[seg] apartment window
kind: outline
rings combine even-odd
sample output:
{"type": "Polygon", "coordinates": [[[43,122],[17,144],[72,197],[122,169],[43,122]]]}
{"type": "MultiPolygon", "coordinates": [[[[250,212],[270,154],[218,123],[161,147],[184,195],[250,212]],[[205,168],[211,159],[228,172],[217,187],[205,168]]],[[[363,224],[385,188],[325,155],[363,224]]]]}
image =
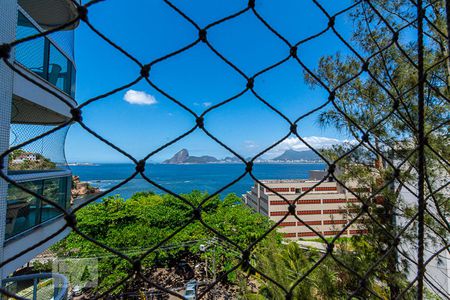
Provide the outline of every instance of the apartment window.
{"type": "Polygon", "coordinates": [[[290,189],[288,188],[271,188],[271,190],[267,189],[266,188],[266,193],[272,193],[272,191],[275,192],[279,193],[290,192],[290,189]]]}
{"type": "Polygon", "coordinates": [[[283,216],[289,213],[287,212],[289,211],[279,211],[275,212],[272,212],[271,211],[270,216],[283,216]]]}
{"type": "MultiPolygon", "coordinates": [[[[57,216],[61,215],[61,212],[51,205],[46,203],[14,186],[10,185],[8,188],[6,226],[6,239],[10,238],[18,234],[28,230],[40,224],[57,216]]],[[[71,177],[61,177],[51,179],[37,180],[19,183],[24,187],[32,191],[37,194],[41,195],[67,209],[70,205],[70,191],[71,177]]]]}
{"type": "Polygon", "coordinates": [[[287,205],[286,201],[280,200],[273,200],[275,201],[270,201],[270,205],[287,205]]]}
{"type": "Polygon", "coordinates": [[[311,187],[302,187],[302,191],[308,191],[312,189],[311,187]]]}
{"type": "Polygon", "coordinates": [[[335,191],[338,189],[335,187],[317,187],[316,186],[315,191],[335,191]]]}
{"type": "MultiPolygon", "coordinates": [[[[36,74],[45,79],[47,77],[45,64],[46,40],[44,37],[40,37],[18,45],[17,45],[15,49],[15,60],[32,71],[36,74]]],[[[18,39],[37,34],[39,33],[38,29],[21,13],[19,11],[18,16],[18,24],[16,32],[16,35],[18,39]]]]}
{"type": "Polygon", "coordinates": [[[318,236],[313,232],[300,232],[299,234],[298,232],[298,237],[311,237],[318,236]]]}
{"type": "Polygon", "coordinates": [[[282,227],[291,226],[296,226],[296,222],[282,222],[278,225],[282,227]]]}
{"type": "Polygon", "coordinates": [[[350,234],[367,234],[368,232],[368,230],[350,230],[350,234]]]}
{"type": "Polygon", "coordinates": [[[328,210],[323,210],[323,214],[340,214],[345,213],[348,211],[345,209],[330,209],[328,210]]]}
{"type": "MultiPolygon", "coordinates": [[[[325,231],[322,233],[326,236],[334,236],[340,233],[340,231],[325,231]]],[[[345,235],[343,234],[347,234],[347,231],[344,231],[342,234],[345,235]]]]}
{"type": "Polygon", "coordinates": [[[323,199],[323,203],[328,203],[326,204],[335,203],[343,203],[348,202],[344,199],[323,199]]]}
{"type": "Polygon", "coordinates": [[[324,220],[323,223],[325,225],[343,224],[347,224],[347,220],[324,220]]]}
{"type": "Polygon", "coordinates": [[[296,237],[296,233],[282,233],[283,237],[288,238],[292,238],[296,237]]]}
{"type": "Polygon", "coordinates": [[[321,200],[319,199],[309,199],[307,200],[298,200],[298,204],[320,204],[321,202],[321,200]]]}
{"type": "MultiPolygon", "coordinates": [[[[49,199],[63,207],[67,209],[70,202],[68,200],[69,194],[67,193],[68,187],[68,177],[64,177],[58,178],[47,179],[43,181],[43,196],[49,199]]],[[[62,213],[52,205],[42,202],[41,207],[41,221],[45,221],[55,217],[62,213]]]]}
{"type": "Polygon", "coordinates": [[[297,215],[308,215],[321,214],[321,210],[305,210],[301,211],[297,211],[297,215]]]}
{"type": "Polygon", "coordinates": [[[320,221],[306,221],[302,222],[297,222],[297,226],[301,226],[310,225],[310,226],[315,225],[322,225],[322,222],[320,221]]]}
{"type": "MultiPolygon", "coordinates": [[[[17,45],[15,49],[15,60],[32,72],[50,83],[73,98],[75,95],[75,68],[72,62],[47,38],[40,37],[17,45]]],[[[25,15],[19,12],[18,17],[17,28],[16,35],[18,39],[41,33],[25,15]]]]}

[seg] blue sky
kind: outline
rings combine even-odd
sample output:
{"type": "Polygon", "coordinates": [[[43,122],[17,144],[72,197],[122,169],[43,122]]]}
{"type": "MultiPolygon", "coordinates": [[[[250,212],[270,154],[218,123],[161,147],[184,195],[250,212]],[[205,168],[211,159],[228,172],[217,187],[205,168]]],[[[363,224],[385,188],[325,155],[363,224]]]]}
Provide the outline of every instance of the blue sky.
{"type": "MultiPolygon", "coordinates": [[[[139,159],[158,147],[190,129],[195,123],[193,116],[148,85],[144,80],[132,87],[91,104],[83,109],[83,118],[88,126],[139,159]]],[[[108,0],[92,6],[89,12],[89,19],[96,28],[145,64],[195,41],[198,34],[195,28],[161,0],[141,1],[130,1],[108,0]]],[[[149,74],[156,85],[198,113],[242,90],[246,84],[245,80],[221,60],[201,42],[187,51],[154,66],[149,74]]],[[[248,93],[208,114],[205,119],[205,125],[208,130],[245,157],[254,155],[285,135],[289,130],[289,125],[252,95],[248,93]]],[[[274,35],[252,14],[248,12],[235,19],[216,26],[208,31],[208,39],[214,47],[249,76],[286,57],[289,52],[288,47],[274,35]]],[[[82,23],[76,31],[77,92],[76,98],[79,103],[130,82],[139,75],[139,67],[96,35],[82,23]]],[[[303,82],[303,69],[293,59],[255,79],[255,89],[263,97],[292,120],[325,102],[328,96],[320,87],[313,90],[303,82]]],[[[327,19],[310,1],[267,1],[257,1],[257,11],[292,43],[318,32],[326,27],[327,19]]],[[[127,159],[91,136],[77,125],[69,130],[66,146],[67,161],[90,162],[126,162],[127,159]]],[[[190,1],[180,0],[173,2],[201,26],[244,8],[247,1],[190,1]]],[[[222,157],[231,155],[199,130],[151,158],[154,162],[170,157],[181,148],[187,148],[192,155],[211,155],[222,157]]],[[[330,32],[299,47],[299,56],[311,68],[316,67],[320,57],[338,51],[345,53],[343,44],[330,32]]],[[[317,113],[298,123],[299,133],[318,145],[348,138],[331,128],[324,129],[317,124],[317,113]]],[[[346,15],[337,19],[336,28],[348,38],[352,25],[346,15]]],[[[324,7],[332,14],[348,5],[351,1],[324,1],[324,7]]],[[[290,139],[270,154],[274,155],[287,148],[302,149],[301,145],[294,139],[290,139]]]]}

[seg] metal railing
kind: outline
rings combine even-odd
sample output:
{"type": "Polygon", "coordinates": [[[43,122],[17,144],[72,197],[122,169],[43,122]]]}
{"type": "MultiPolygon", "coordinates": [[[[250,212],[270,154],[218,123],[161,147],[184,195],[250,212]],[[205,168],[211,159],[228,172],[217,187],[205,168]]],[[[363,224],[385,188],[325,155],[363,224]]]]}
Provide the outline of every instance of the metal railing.
{"type": "MultiPolygon", "coordinates": [[[[68,293],[68,281],[66,277],[60,274],[54,273],[40,273],[36,274],[30,274],[11,277],[2,280],[2,287],[9,292],[16,294],[28,299],[37,300],[62,300],[67,299],[68,293]]],[[[2,299],[6,299],[3,296],[2,299]]]]}

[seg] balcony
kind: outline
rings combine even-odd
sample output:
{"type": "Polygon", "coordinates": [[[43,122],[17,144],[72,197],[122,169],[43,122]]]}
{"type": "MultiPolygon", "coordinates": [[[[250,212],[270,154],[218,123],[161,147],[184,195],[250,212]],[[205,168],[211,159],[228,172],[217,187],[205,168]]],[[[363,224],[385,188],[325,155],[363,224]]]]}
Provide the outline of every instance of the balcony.
{"type": "MultiPolygon", "coordinates": [[[[18,45],[15,50],[15,66],[34,81],[56,93],[59,97],[53,95],[37,85],[25,79],[18,74],[15,74],[14,83],[14,87],[13,106],[18,107],[22,113],[13,115],[12,122],[17,123],[27,123],[56,124],[65,121],[70,115],[70,108],[60,99],[63,98],[68,102],[76,105],[74,100],[75,94],[75,85],[76,73],[75,66],[73,62],[73,32],[60,33],[38,38],[18,45]],[[36,116],[37,120],[29,120],[30,116],[36,116]]],[[[18,39],[41,32],[43,30],[35,20],[30,17],[24,9],[19,8],[16,35],[18,39]]]]}
{"type": "MultiPolygon", "coordinates": [[[[17,276],[12,277],[2,280],[3,288],[16,295],[23,298],[35,300],[61,300],[67,298],[68,284],[67,278],[60,274],[50,273],[41,273],[39,274],[33,274],[17,276]]],[[[2,297],[2,299],[7,299],[6,297],[2,297]]]]}
{"type": "MultiPolygon", "coordinates": [[[[8,189],[7,204],[6,231],[5,239],[7,240],[31,230],[36,227],[62,215],[60,211],[50,204],[46,203],[14,186],[10,185],[8,189]]],[[[57,203],[64,208],[68,209],[70,205],[70,198],[71,176],[65,176],[63,177],[53,177],[44,179],[19,182],[22,186],[57,203]]]]}
{"type": "MultiPolygon", "coordinates": [[[[72,0],[44,0],[36,1],[22,0],[17,1],[21,7],[25,9],[34,20],[43,28],[47,30],[59,26],[72,20],[77,17],[77,10],[76,6],[74,2],[80,3],[79,0],[74,1],[72,0]]],[[[71,29],[75,28],[79,24],[77,23],[73,24],[65,29],[71,29]]]]}
{"type": "MultiPolygon", "coordinates": [[[[75,94],[75,68],[73,63],[70,58],[63,53],[48,37],[43,37],[18,45],[15,52],[16,61],[40,77],[44,79],[65,93],[73,98],[75,94]]],[[[31,35],[39,33],[38,29],[31,20],[26,17],[25,14],[19,11],[18,17],[17,36],[18,39],[31,35]]]]}

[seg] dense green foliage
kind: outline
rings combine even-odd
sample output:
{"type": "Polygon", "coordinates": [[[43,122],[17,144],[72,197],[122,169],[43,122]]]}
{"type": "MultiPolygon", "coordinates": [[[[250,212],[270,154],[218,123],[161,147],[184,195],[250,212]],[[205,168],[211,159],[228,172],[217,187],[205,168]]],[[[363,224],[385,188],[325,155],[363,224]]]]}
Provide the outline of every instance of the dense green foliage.
{"type": "MultiPolygon", "coordinates": [[[[217,271],[217,278],[222,277],[222,283],[240,287],[240,292],[234,296],[244,299],[285,299],[285,291],[261,275],[257,270],[275,280],[287,290],[292,289],[292,299],[345,299],[349,294],[359,290],[360,278],[329,256],[321,261],[325,254],[313,249],[302,249],[296,242],[285,243],[276,232],[270,234],[256,245],[251,251],[250,264],[255,268],[241,267],[232,272],[227,272],[239,263],[241,254],[237,248],[221,239],[199,222],[192,219],[193,214],[190,206],[174,196],[142,192],[134,195],[126,201],[118,196],[105,198],[101,202],[90,204],[77,213],[78,227],[82,233],[102,243],[120,251],[132,259],[139,258],[147,250],[155,246],[177,230],[183,229],[142,261],[142,273],[150,278],[156,271],[155,267],[166,268],[174,267],[188,255],[198,262],[209,260],[214,256],[215,264],[209,264],[210,272],[217,271]],[[201,251],[200,244],[211,245],[212,251],[201,251]],[[322,262],[315,268],[317,261],[322,262]],[[248,287],[257,286],[256,290],[248,287]],[[295,284],[301,279],[301,284],[295,284]]],[[[213,197],[203,205],[202,219],[207,224],[227,237],[241,248],[245,249],[273,225],[268,218],[253,212],[233,193],[223,198],[213,197]]],[[[68,237],[53,247],[59,257],[77,257],[98,258],[99,276],[97,292],[104,292],[129,274],[132,268],[131,263],[90,242],[73,231],[68,237]]],[[[377,258],[376,246],[366,236],[338,239],[333,256],[362,276],[377,258]]],[[[113,294],[129,291],[136,292],[147,284],[137,277],[114,290],[113,294]]],[[[388,298],[388,291],[385,284],[372,276],[367,283],[368,287],[384,297],[388,298]]],[[[182,196],[196,206],[208,195],[204,193],[196,191],[182,196]]],[[[405,285],[405,278],[398,278],[399,284],[405,285]]],[[[383,273],[383,269],[376,268],[374,274],[383,273]]],[[[370,294],[362,290],[366,298],[372,298],[370,294]]]]}
{"type": "MultiPolygon", "coordinates": [[[[417,188],[418,154],[416,150],[420,142],[418,135],[418,84],[419,74],[416,66],[407,59],[417,62],[418,48],[416,30],[412,36],[406,33],[416,26],[417,10],[415,2],[404,0],[377,0],[369,2],[361,1],[348,15],[355,29],[352,33],[351,44],[361,56],[362,60],[352,53],[335,53],[322,57],[313,75],[305,71],[305,79],[313,87],[325,87],[335,92],[334,102],[321,112],[318,122],[325,127],[332,127],[345,133],[362,145],[354,151],[355,144],[338,147],[325,155],[331,162],[335,161],[343,172],[337,176],[344,182],[357,182],[359,187],[365,187],[378,194],[377,199],[369,198],[369,193],[359,195],[370,208],[371,215],[363,220],[373,244],[366,261],[373,261],[360,271],[371,270],[366,275],[369,281],[377,281],[386,286],[389,298],[396,299],[404,288],[403,282],[409,271],[406,266],[412,264],[396,247],[396,243],[404,243],[409,247],[417,244],[417,223],[405,228],[407,222],[419,212],[417,204],[408,203],[401,195],[402,184],[417,188]],[[394,32],[400,37],[395,40],[394,32]],[[401,233],[399,240],[394,238],[401,233]],[[381,256],[385,260],[377,261],[381,256]]],[[[447,245],[450,232],[448,190],[441,187],[448,181],[450,153],[449,140],[450,135],[448,123],[449,118],[450,74],[449,46],[446,20],[445,1],[438,0],[427,4],[426,16],[428,21],[424,23],[425,42],[424,47],[424,65],[428,81],[424,88],[425,98],[425,117],[424,124],[427,140],[425,149],[426,163],[426,185],[424,193],[429,198],[428,213],[425,218],[425,239],[430,251],[435,251],[447,245]]],[[[410,255],[416,260],[414,249],[410,255]]],[[[357,248],[358,253],[366,250],[357,248]]],[[[357,264],[358,269],[363,264],[357,264]]]]}
{"type": "MultiPolygon", "coordinates": [[[[118,196],[105,198],[102,202],[90,204],[77,213],[78,227],[82,233],[96,240],[122,252],[134,259],[139,257],[147,250],[155,246],[180,228],[184,228],[161,247],[163,249],[151,253],[143,261],[144,273],[149,272],[154,265],[169,265],[178,259],[180,255],[187,251],[195,255],[208,255],[208,253],[200,253],[199,244],[206,244],[216,236],[198,221],[192,221],[192,208],[179,199],[169,195],[160,195],[142,192],[134,195],[126,201],[118,196]]],[[[245,206],[237,196],[230,194],[222,200],[217,196],[212,198],[203,206],[202,217],[204,222],[230,239],[244,249],[271,227],[271,223],[268,218],[255,213],[245,206]]],[[[105,290],[127,275],[132,266],[126,260],[115,256],[77,234],[73,232],[64,240],[53,248],[59,256],[80,257],[99,257],[99,290],[105,290]]],[[[216,246],[217,266],[219,274],[233,267],[238,261],[239,255],[234,246],[222,241],[216,246]]],[[[197,191],[182,196],[195,205],[208,195],[197,191]]],[[[276,235],[272,234],[264,240],[279,243],[280,239],[276,235]]],[[[233,280],[235,275],[231,273],[226,279],[233,280]]]]}

